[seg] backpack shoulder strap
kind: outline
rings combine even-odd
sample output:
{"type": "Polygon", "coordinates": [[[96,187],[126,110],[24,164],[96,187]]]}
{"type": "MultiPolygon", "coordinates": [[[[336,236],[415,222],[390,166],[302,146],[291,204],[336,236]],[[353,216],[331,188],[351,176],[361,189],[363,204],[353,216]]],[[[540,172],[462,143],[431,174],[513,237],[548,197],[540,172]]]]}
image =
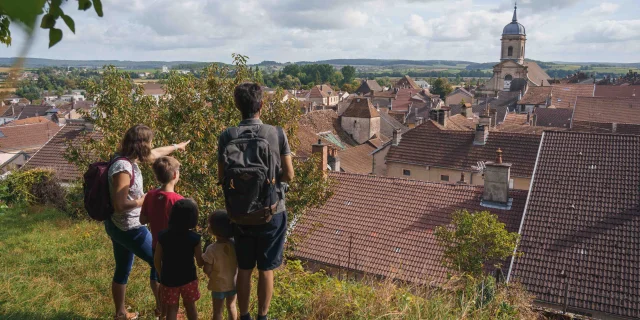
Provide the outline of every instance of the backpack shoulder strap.
{"type": "Polygon", "coordinates": [[[226,129],[230,137],[230,140],[234,140],[238,138],[239,136],[239,128],[237,127],[230,127],[226,129]]]}
{"type": "Polygon", "coordinates": [[[274,126],[263,124],[264,125],[260,125],[260,127],[257,133],[258,136],[262,138],[266,138],[275,128],[274,126]]]}

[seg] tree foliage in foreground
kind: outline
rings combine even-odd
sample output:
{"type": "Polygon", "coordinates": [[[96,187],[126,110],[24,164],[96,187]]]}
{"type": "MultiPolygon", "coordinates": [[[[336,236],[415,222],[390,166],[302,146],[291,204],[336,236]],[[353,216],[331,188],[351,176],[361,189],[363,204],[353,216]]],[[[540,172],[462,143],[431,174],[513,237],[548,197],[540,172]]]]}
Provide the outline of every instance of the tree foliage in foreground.
{"type": "Polygon", "coordinates": [[[482,275],[486,263],[503,260],[511,256],[521,236],[515,232],[510,232],[505,229],[505,224],[499,221],[496,216],[488,211],[470,213],[466,210],[460,210],[453,213],[451,226],[438,226],[434,233],[439,243],[444,249],[444,263],[447,267],[460,273],[477,277],[482,275]]]}
{"type": "MultiPolygon", "coordinates": [[[[90,120],[102,134],[102,139],[91,139],[89,135],[80,145],[69,145],[66,154],[68,160],[84,169],[93,161],[108,159],[116,150],[126,130],[136,124],[145,124],[154,130],[154,146],[169,145],[176,142],[191,140],[186,152],[174,154],[181,163],[181,180],[177,186],[177,192],[194,199],[200,204],[202,221],[211,210],[224,207],[222,190],[217,184],[217,150],[219,134],[227,127],[237,125],[241,119],[240,112],[234,107],[233,90],[240,83],[254,80],[255,73],[250,72],[246,65],[246,57],[234,54],[234,67],[213,64],[203,70],[200,79],[191,75],[171,74],[165,86],[166,95],[158,102],[152,97],[144,95],[143,88],[133,83],[128,74],[108,66],[99,81],[90,81],[87,86],[88,96],[96,98],[97,106],[91,113],[95,116],[90,120]]],[[[307,208],[321,205],[330,195],[330,182],[325,179],[317,164],[318,159],[313,158],[307,161],[294,160],[296,177],[287,196],[287,209],[289,213],[298,216],[307,208]]],[[[299,114],[299,106],[291,99],[281,103],[283,94],[281,90],[272,96],[266,95],[261,119],[266,123],[283,127],[288,137],[293,153],[298,145],[297,135],[299,114]]],[[[146,190],[157,185],[149,166],[142,166],[146,190]]]]}
{"type": "Polygon", "coordinates": [[[454,90],[452,85],[449,82],[447,78],[437,78],[436,80],[429,84],[431,84],[430,92],[434,94],[438,94],[443,99],[454,90]]]}
{"type": "MultiPolygon", "coordinates": [[[[53,46],[62,40],[63,32],[61,28],[56,28],[56,24],[62,20],[69,30],[75,33],[75,23],[73,19],[63,11],[62,6],[69,0],[0,0],[0,42],[8,46],[12,43],[11,33],[9,28],[11,23],[16,23],[29,34],[30,38],[32,35],[37,23],[38,17],[44,13],[40,21],[40,28],[49,30],[49,47],[53,46]]],[[[96,13],[99,17],[103,17],[103,12],[101,0],[77,0],[78,10],[87,11],[93,7],[96,13]]]]}

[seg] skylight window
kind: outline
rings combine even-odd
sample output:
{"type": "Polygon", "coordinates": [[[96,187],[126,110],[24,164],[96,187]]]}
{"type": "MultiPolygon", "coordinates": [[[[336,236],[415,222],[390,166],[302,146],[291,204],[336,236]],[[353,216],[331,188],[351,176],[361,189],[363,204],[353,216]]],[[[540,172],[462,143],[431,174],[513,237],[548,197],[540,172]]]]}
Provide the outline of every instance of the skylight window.
{"type": "Polygon", "coordinates": [[[3,137],[7,137],[2,133],[4,132],[0,131],[0,138],[3,137]]]}

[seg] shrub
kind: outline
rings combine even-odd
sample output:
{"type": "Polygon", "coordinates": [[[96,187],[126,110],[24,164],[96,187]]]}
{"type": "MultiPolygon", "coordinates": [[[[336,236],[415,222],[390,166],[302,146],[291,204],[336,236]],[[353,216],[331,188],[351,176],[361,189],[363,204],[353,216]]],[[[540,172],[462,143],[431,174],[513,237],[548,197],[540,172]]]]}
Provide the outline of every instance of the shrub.
{"type": "Polygon", "coordinates": [[[7,176],[0,184],[1,188],[0,196],[0,200],[10,205],[26,206],[38,204],[49,205],[53,206],[62,211],[66,210],[66,204],[65,200],[66,192],[57,179],[51,170],[41,169],[33,169],[31,170],[22,170],[14,171],[7,176]]]}
{"type": "Polygon", "coordinates": [[[66,198],[65,196],[66,204],[66,212],[71,218],[76,219],[86,219],[89,217],[84,207],[84,196],[82,184],[79,182],[75,182],[70,185],[67,189],[66,198]]]}

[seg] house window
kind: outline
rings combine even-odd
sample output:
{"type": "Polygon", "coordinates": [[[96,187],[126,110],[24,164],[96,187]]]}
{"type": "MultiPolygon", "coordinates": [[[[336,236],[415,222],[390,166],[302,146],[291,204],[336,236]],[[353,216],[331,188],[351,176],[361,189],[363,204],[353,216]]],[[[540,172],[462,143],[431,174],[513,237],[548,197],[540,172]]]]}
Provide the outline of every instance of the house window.
{"type": "Polygon", "coordinates": [[[441,181],[449,181],[449,176],[447,175],[441,175],[441,181]]]}
{"type": "Polygon", "coordinates": [[[406,169],[403,169],[403,175],[405,176],[409,176],[411,175],[411,171],[406,169]]]}
{"type": "Polygon", "coordinates": [[[513,54],[513,47],[511,46],[509,47],[508,48],[508,56],[512,56],[513,54]]]}

